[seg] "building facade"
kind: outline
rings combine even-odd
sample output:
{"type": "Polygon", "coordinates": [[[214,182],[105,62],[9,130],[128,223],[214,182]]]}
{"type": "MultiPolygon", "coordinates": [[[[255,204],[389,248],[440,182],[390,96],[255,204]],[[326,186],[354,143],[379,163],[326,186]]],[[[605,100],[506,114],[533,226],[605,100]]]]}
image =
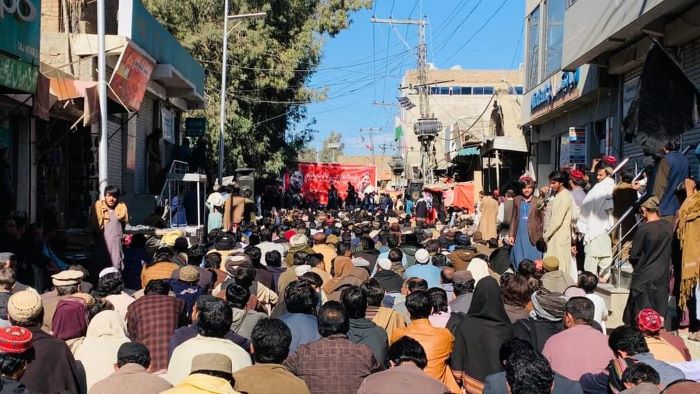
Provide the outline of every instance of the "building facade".
{"type": "MultiPolygon", "coordinates": [[[[695,1],[670,0],[613,2],[602,0],[584,1],[578,0],[527,0],[525,20],[525,95],[523,104],[522,121],[525,133],[530,136],[530,149],[538,179],[543,181],[552,170],[567,166],[589,168],[594,154],[614,155],[620,159],[625,157],[638,158],[642,156],[641,147],[633,141],[625,140],[623,122],[639,89],[639,79],[646,56],[654,41],[658,42],[674,59],[697,86],[700,82],[700,27],[693,21],[700,21],[700,5],[695,1]]],[[[685,133],[682,138],[683,147],[700,142],[700,132],[697,128],[685,133]]],[[[696,158],[688,157],[697,165],[696,158]]]]}
{"type": "Polygon", "coordinates": [[[33,143],[36,137],[36,117],[48,119],[47,100],[36,101],[38,89],[47,93],[45,81],[40,79],[39,66],[40,33],[41,25],[41,0],[26,0],[23,7],[12,7],[13,2],[0,6],[0,74],[0,217],[15,212],[23,216],[31,214],[33,169],[30,165],[35,155],[33,143]]]}
{"type": "Polygon", "coordinates": [[[41,55],[42,73],[50,80],[50,91],[55,103],[51,111],[51,121],[41,124],[43,138],[37,140],[37,168],[36,203],[38,211],[47,211],[49,216],[57,213],[64,218],[64,227],[82,227],[86,221],[89,205],[99,197],[98,170],[99,122],[99,115],[107,116],[109,133],[108,182],[122,188],[123,199],[130,205],[133,221],[137,223],[154,208],[154,195],[160,194],[160,185],[184,138],[180,132],[188,110],[203,108],[204,69],[150,13],[139,0],[122,0],[107,2],[106,17],[106,55],[108,86],[108,114],[98,114],[96,87],[97,63],[96,3],[87,1],[80,4],[80,12],[61,0],[44,0],[42,7],[41,55]]]}
{"type": "MultiPolygon", "coordinates": [[[[494,188],[502,177],[504,182],[525,169],[527,146],[520,127],[520,103],[523,92],[522,70],[466,70],[455,68],[447,70],[430,69],[428,73],[429,97],[429,113],[439,121],[442,128],[434,142],[436,162],[432,164],[439,174],[453,177],[460,181],[475,181],[478,191],[484,185],[488,188],[494,188]],[[514,152],[507,159],[507,152],[514,152]]],[[[416,71],[408,71],[402,82],[402,108],[397,121],[404,133],[401,143],[401,149],[405,162],[405,173],[408,181],[419,182],[422,157],[419,143],[413,127],[420,116],[419,100],[416,87],[417,77],[416,71]]]]}

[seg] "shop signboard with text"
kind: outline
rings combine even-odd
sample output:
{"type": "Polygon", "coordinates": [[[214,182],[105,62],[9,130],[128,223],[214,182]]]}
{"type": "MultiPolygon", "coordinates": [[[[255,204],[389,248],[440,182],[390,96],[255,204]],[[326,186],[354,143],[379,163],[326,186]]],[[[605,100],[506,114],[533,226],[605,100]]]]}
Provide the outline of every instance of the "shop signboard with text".
{"type": "Polygon", "coordinates": [[[589,94],[597,89],[599,76],[597,66],[585,65],[571,71],[559,71],[544,80],[525,93],[522,108],[522,124],[527,126],[533,123],[538,124],[537,120],[554,116],[560,114],[580,98],[589,94]]]}
{"type": "Polygon", "coordinates": [[[4,55],[0,54],[0,86],[4,86],[16,90],[29,93],[33,93],[36,91],[36,87],[38,75],[38,67],[8,57],[4,55]]]}
{"type": "Polygon", "coordinates": [[[39,65],[40,30],[41,12],[41,0],[0,0],[0,50],[7,53],[28,64],[39,65]]]}
{"type": "Polygon", "coordinates": [[[138,51],[133,45],[129,44],[125,48],[120,57],[109,83],[111,95],[116,95],[115,99],[122,104],[131,110],[138,111],[145,94],[148,82],[155,66],[154,62],[149,59],[138,51]]]}

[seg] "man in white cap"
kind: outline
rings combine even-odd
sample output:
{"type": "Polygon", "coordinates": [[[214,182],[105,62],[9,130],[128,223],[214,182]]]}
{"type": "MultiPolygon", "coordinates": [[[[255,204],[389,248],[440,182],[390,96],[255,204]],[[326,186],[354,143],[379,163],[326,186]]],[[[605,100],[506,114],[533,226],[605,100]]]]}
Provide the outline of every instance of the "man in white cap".
{"type": "Polygon", "coordinates": [[[407,269],[404,274],[405,279],[413,277],[421,278],[427,281],[429,288],[436,287],[440,287],[441,283],[441,269],[431,264],[431,257],[429,253],[426,249],[420,248],[422,249],[417,250],[415,256],[415,264],[407,269]]]}
{"type": "Polygon", "coordinates": [[[403,284],[403,278],[392,270],[392,262],[389,258],[383,257],[379,257],[377,260],[377,271],[374,275],[373,278],[377,280],[388,293],[399,293],[403,284]]]}
{"type": "Polygon", "coordinates": [[[86,387],[85,377],[79,372],[74,358],[70,350],[64,341],[55,338],[41,329],[43,309],[41,299],[37,294],[27,291],[21,291],[11,296],[8,302],[8,313],[11,324],[15,326],[24,327],[32,333],[32,345],[35,356],[28,366],[20,381],[32,392],[69,392],[74,393],[81,392],[80,387],[86,387]]]}
{"type": "Polygon", "coordinates": [[[44,308],[44,315],[42,329],[47,332],[50,332],[53,318],[57,304],[63,299],[79,292],[80,288],[80,284],[84,276],[81,271],[73,270],[66,270],[53,275],[52,276],[52,282],[55,287],[55,292],[49,292],[42,295],[41,297],[44,308]]]}

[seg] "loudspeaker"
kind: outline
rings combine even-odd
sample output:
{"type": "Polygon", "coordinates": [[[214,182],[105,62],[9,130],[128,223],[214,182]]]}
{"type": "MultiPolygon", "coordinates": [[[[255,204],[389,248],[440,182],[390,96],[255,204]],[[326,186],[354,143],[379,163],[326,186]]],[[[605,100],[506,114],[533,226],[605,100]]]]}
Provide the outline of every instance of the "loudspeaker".
{"type": "Polygon", "coordinates": [[[237,182],[240,188],[241,195],[245,196],[247,191],[249,190],[251,194],[251,200],[255,194],[254,188],[255,180],[255,169],[245,168],[235,170],[236,174],[237,182]]]}
{"type": "Polygon", "coordinates": [[[418,200],[421,196],[422,195],[423,183],[421,182],[410,182],[408,185],[406,193],[414,202],[418,200]]]}

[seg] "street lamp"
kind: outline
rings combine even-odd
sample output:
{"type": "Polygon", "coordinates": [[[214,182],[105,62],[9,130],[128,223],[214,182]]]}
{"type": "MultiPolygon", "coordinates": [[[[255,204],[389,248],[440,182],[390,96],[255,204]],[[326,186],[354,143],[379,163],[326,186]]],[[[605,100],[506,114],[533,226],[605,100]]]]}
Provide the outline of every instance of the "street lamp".
{"type": "Polygon", "coordinates": [[[219,155],[218,185],[223,186],[222,181],[224,169],[224,142],[225,120],[226,83],[227,71],[227,55],[228,29],[228,20],[237,20],[261,18],[266,16],[266,12],[232,15],[228,15],[229,4],[229,0],[225,0],[225,12],[223,34],[223,50],[222,69],[221,92],[220,115],[219,155]]]}

